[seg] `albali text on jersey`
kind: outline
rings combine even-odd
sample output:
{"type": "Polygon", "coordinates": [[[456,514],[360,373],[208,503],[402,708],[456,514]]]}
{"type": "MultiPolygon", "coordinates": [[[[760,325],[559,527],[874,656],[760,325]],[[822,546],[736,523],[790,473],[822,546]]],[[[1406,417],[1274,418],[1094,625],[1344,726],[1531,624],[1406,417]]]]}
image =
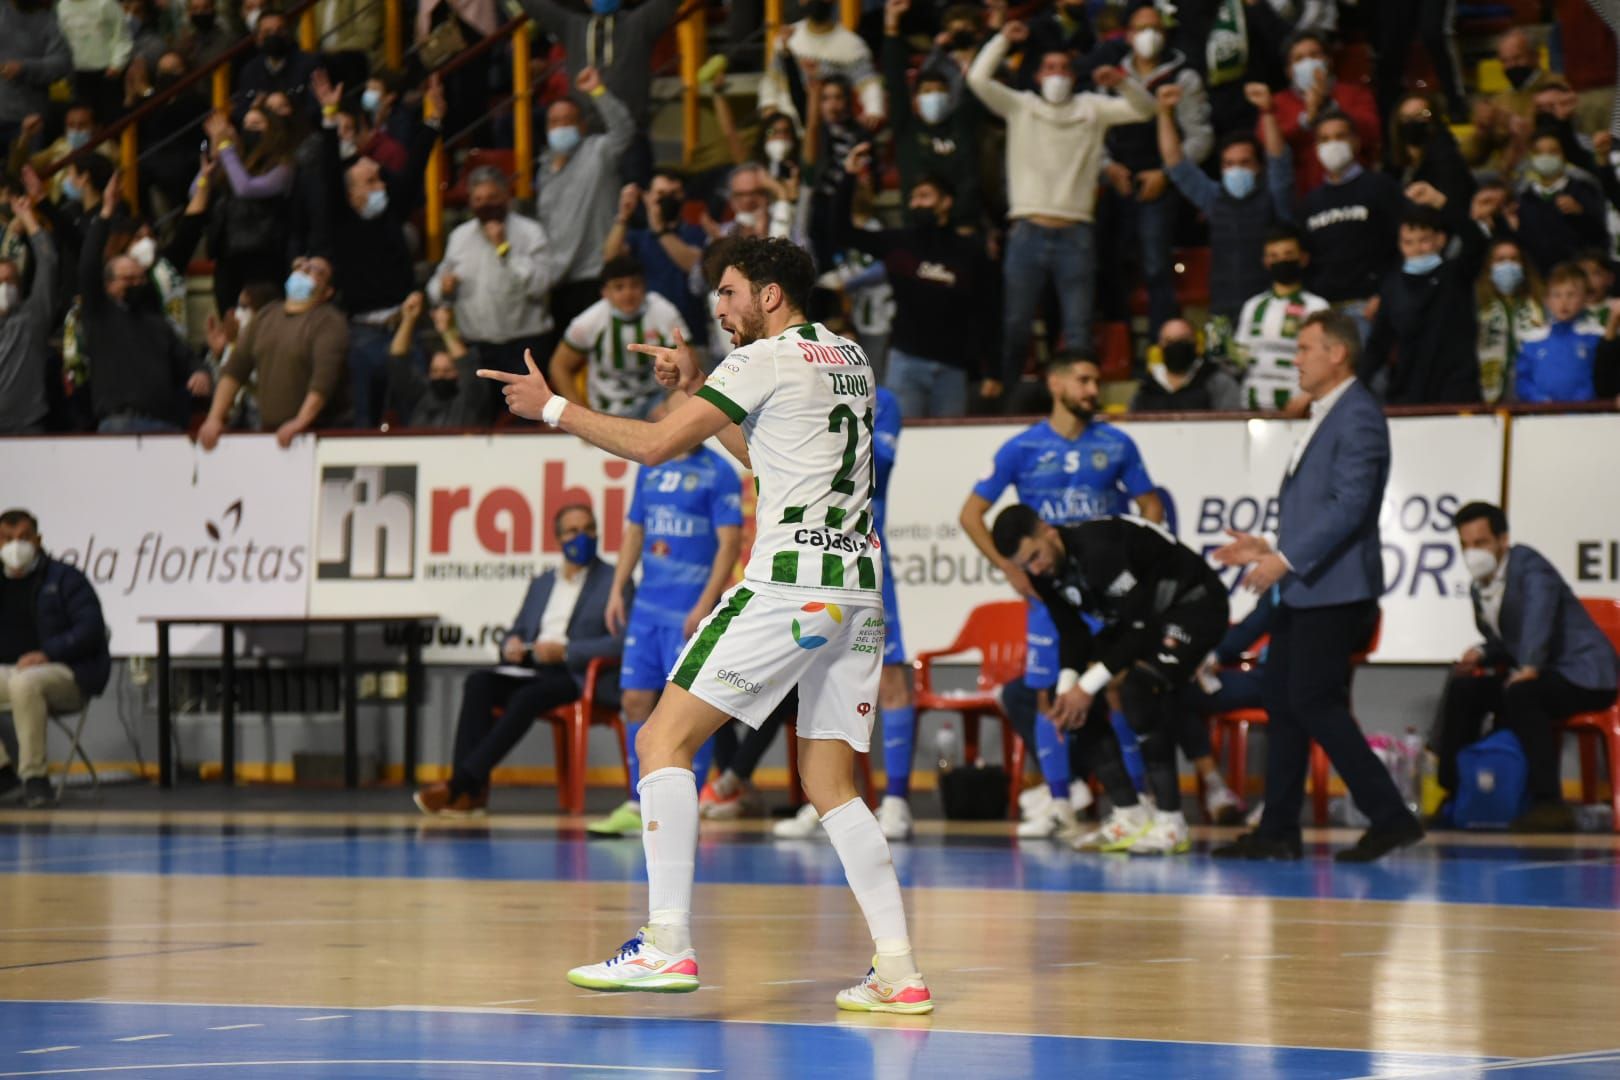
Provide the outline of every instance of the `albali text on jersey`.
{"type": "Polygon", "coordinates": [[[1156,628],[1162,615],[1177,607],[1205,602],[1227,604],[1226,591],[1216,572],[1198,554],[1183,545],[1161,527],[1142,518],[1107,517],[1058,528],[1066,554],[1049,576],[1030,579],[1058,628],[1062,666],[1080,671],[1092,663],[1100,663],[1114,675],[1145,655],[1157,643],[1156,628]],[[1081,614],[1100,618],[1105,625],[1094,640],[1081,614]]]}
{"type": "Polygon", "coordinates": [[[715,368],[696,395],[716,406],[743,429],[757,484],[756,532],[744,579],[761,585],[812,591],[821,599],[880,604],[881,560],[874,528],[872,503],[876,489],[873,371],[862,349],[819,324],[800,324],[771,339],[761,339],[731,354],[715,368]]]}
{"type": "Polygon", "coordinates": [[[1030,506],[1048,524],[1061,525],[1128,511],[1130,499],[1155,491],[1134,441],[1121,430],[1101,421],[1088,424],[1075,439],[1066,439],[1044,420],[1010,438],[996,453],[991,470],[975,484],[974,492],[993,505],[1009,485],[1015,487],[1019,501],[1030,506]]]}

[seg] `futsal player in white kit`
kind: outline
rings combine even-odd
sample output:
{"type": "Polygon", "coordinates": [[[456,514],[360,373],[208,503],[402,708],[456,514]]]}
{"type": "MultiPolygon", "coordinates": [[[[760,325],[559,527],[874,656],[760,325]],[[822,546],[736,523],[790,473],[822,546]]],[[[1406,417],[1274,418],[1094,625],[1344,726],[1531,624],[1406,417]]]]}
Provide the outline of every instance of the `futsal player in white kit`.
{"type": "Polygon", "coordinates": [[[803,316],[815,274],[809,255],[785,239],[743,238],[729,242],[717,288],[717,316],[736,348],[705,380],[694,352],[677,338],[676,347],[630,346],[653,357],[662,383],[677,389],[667,414],[655,424],[600,414],[554,395],[530,356],[526,376],[482,369],[479,375],[503,382],[508,407],[518,416],[545,421],[618,456],[655,466],[715,436],[757,477],[756,537],[743,581],[727,592],[684,650],[654,711],[637,738],[650,912],[647,924],[608,960],[569,971],[573,985],[603,991],[689,992],[699,988],[698,964],[689,929],[698,817],[692,755],[732,716],[758,728],[788,691],[799,686],[799,768],[805,792],[817,810],[875,940],[875,957],[865,979],[836,996],[839,1009],[924,1014],[934,1006],[912,955],[898,880],[880,826],[853,786],[854,753],[867,751],[876,715],[884,636],[880,555],[872,528],[874,373],[862,349],[803,316]]]}

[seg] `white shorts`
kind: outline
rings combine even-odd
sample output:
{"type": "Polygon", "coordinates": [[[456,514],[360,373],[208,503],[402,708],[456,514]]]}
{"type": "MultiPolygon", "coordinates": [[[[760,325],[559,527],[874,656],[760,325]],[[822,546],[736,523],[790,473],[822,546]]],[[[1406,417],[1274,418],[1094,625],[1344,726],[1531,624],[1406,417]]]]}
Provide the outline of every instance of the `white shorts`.
{"type": "Polygon", "coordinates": [[[824,602],[760,590],[754,583],[732,586],[686,645],[668,680],[757,730],[792,688],[799,687],[798,735],[805,739],[840,739],[862,753],[869,749],[884,647],[884,614],[877,595],[871,605],[824,602]]]}

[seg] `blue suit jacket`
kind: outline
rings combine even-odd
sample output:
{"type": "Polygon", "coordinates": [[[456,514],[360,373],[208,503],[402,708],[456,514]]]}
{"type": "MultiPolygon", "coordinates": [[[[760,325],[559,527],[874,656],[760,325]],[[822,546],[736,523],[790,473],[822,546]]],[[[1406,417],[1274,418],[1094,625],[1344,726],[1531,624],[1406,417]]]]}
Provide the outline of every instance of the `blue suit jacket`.
{"type": "MultiPolygon", "coordinates": [[[[582,688],[588,663],[597,657],[621,655],[623,639],[609,632],[605,622],[605,609],[611,594],[614,567],[595,558],[589,567],[567,627],[567,640],[564,663],[582,688]]],[[[515,635],[525,642],[533,642],[538,635],[541,618],[556,580],[557,571],[553,569],[543,573],[532,582],[510,630],[510,635],[515,635]]],[[[598,682],[598,697],[608,704],[616,704],[618,699],[618,673],[616,668],[604,673],[598,682]]],[[[627,584],[626,609],[633,599],[633,585],[627,584]]]]}
{"type": "Polygon", "coordinates": [[[1384,582],[1378,519],[1390,469],[1391,452],[1387,422],[1373,394],[1358,380],[1350,385],[1321,423],[1294,472],[1284,477],[1280,495],[1279,548],[1293,569],[1281,582],[1280,604],[1294,609],[1346,604],[1382,597],[1384,582]]]}
{"type": "Polygon", "coordinates": [[[1596,690],[1614,690],[1620,680],[1614,648],[1549,561],[1533,548],[1515,544],[1509,552],[1504,596],[1499,613],[1500,635],[1491,630],[1485,618],[1477,584],[1470,588],[1477,627],[1485,637],[1486,664],[1534,667],[1540,671],[1556,673],[1578,687],[1596,690]]]}

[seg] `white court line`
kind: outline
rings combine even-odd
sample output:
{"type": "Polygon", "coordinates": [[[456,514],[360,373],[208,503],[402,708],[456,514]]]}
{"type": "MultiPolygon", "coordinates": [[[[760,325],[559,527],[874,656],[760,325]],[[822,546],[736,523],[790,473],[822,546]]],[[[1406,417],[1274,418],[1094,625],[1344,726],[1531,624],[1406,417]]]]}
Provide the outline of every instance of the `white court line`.
{"type": "Polygon", "coordinates": [[[1196,962],[1196,958],[1188,957],[1179,957],[1175,958],[1160,958],[1141,961],[1146,964],[1170,964],[1191,963],[1196,962]]]}
{"type": "Polygon", "coordinates": [[[154,1034],[150,1034],[117,1038],[112,1041],[117,1042],[125,1042],[129,1043],[168,1038],[173,1036],[168,1033],[158,1033],[154,1034]]]}
{"type": "Polygon", "coordinates": [[[239,1024],[214,1026],[209,1027],[208,1030],[215,1031],[229,1031],[256,1028],[261,1028],[265,1025],[256,1023],[239,1024]]]}
{"type": "Polygon", "coordinates": [[[540,999],[511,999],[509,1000],[478,1003],[481,1006],[493,1006],[495,1007],[534,1003],[540,999]]]}
{"type": "Polygon", "coordinates": [[[1399,1073],[1384,1072],[1374,1076],[1358,1077],[1353,1080],[1389,1080],[1392,1076],[1409,1080],[1420,1078],[1427,1080],[1442,1080],[1447,1077],[1454,1077],[1458,1080],[1466,1080],[1485,1072],[1500,1072],[1524,1069],[1537,1069],[1551,1065],[1568,1065],[1620,1063],[1620,1049],[1539,1057],[1510,1059],[1476,1064],[1444,1067],[1423,1067],[1420,1071],[1399,1073]]]}
{"type": "Polygon", "coordinates": [[[322,1022],[346,1019],[350,1018],[350,1014],[335,1014],[331,1015],[326,1015],[310,1017],[304,1017],[296,1018],[298,1022],[322,1022]]]}
{"type": "Polygon", "coordinates": [[[329,1059],[325,1060],[264,1060],[103,1066],[0,1073],[0,1077],[31,1077],[168,1070],[245,1068],[300,1066],[459,1066],[606,1071],[651,1074],[712,1075],[721,1071],[714,1069],[613,1065],[589,1063],[537,1062],[481,1060],[369,1059],[329,1059]]]}
{"type": "Polygon", "coordinates": [[[68,1051],[78,1049],[78,1046],[67,1045],[40,1048],[20,1051],[21,1054],[30,1055],[40,1055],[68,1051]]]}

